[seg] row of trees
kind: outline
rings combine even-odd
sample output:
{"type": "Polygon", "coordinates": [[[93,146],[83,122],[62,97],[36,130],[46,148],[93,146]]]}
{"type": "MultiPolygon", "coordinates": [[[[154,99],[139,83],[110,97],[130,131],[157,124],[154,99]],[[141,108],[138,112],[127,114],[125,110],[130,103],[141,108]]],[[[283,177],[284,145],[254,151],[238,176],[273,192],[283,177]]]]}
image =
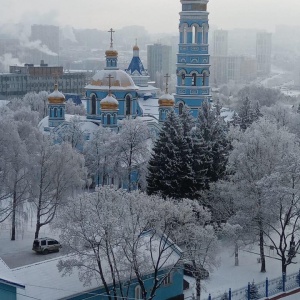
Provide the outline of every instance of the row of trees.
{"type": "Polygon", "coordinates": [[[83,156],[66,143],[59,144],[55,144],[51,137],[40,132],[37,127],[39,118],[38,112],[34,112],[27,108],[22,108],[16,111],[5,108],[0,113],[0,200],[0,223],[10,217],[12,226],[11,239],[15,241],[16,235],[16,229],[18,220],[29,219],[29,211],[33,209],[36,217],[36,226],[35,237],[38,237],[39,233],[41,227],[51,222],[57,210],[66,200],[69,195],[77,189],[85,185],[86,173],[83,156]]]}

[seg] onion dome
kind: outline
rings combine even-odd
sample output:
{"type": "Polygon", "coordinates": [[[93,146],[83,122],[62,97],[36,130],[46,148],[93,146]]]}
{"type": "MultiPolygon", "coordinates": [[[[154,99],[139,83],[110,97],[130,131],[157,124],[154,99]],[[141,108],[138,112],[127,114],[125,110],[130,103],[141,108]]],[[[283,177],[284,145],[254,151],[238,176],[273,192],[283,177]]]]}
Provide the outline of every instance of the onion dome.
{"type": "Polygon", "coordinates": [[[58,84],[55,84],[55,89],[52,93],[48,95],[48,99],[49,103],[54,104],[61,104],[65,102],[65,97],[62,93],[58,91],[58,84]]]}
{"type": "Polygon", "coordinates": [[[111,48],[112,49],[107,50],[105,53],[106,57],[114,57],[118,56],[118,52],[115,50],[111,48]]]}
{"type": "Polygon", "coordinates": [[[121,70],[101,70],[94,75],[90,84],[85,87],[86,89],[95,90],[95,89],[100,90],[104,90],[108,91],[109,89],[109,75],[111,75],[112,76],[111,81],[111,86],[113,90],[137,90],[138,88],[134,83],[130,75],[128,75],[125,71],[121,70]]]}
{"type": "Polygon", "coordinates": [[[136,44],[133,48],[134,51],[139,51],[139,48],[136,44]]]}
{"type": "Polygon", "coordinates": [[[118,100],[113,97],[113,96],[109,94],[110,95],[108,95],[100,101],[101,110],[117,110],[119,105],[119,104],[118,100]]]}
{"type": "Polygon", "coordinates": [[[158,104],[159,102],[159,106],[167,106],[169,107],[174,106],[175,102],[174,96],[173,96],[169,94],[166,94],[162,95],[159,99],[158,104]]]}

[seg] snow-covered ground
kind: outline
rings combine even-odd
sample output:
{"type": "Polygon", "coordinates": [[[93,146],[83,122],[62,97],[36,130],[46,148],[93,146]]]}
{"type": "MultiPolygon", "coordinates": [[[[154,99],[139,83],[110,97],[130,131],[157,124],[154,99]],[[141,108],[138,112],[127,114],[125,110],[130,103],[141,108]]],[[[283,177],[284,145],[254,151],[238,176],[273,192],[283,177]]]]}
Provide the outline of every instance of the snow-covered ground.
{"type": "MultiPolygon", "coordinates": [[[[210,293],[212,297],[221,295],[230,288],[233,290],[242,288],[247,286],[248,282],[252,282],[254,280],[256,284],[263,281],[267,278],[272,279],[281,276],[281,268],[280,261],[273,258],[266,258],[267,273],[260,273],[260,265],[257,261],[258,256],[258,246],[253,247],[250,251],[255,253],[252,253],[240,250],[239,255],[239,266],[234,266],[234,247],[225,246],[219,255],[220,261],[219,268],[210,273],[209,279],[202,281],[203,285],[201,299],[207,300],[210,293]]],[[[7,263],[10,268],[14,268],[30,264],[37,262],[55,258],[63,253],[63,248],[60,253],[55,253],[47,255],[37,255],[31,250],[34,234],[34,226],[28,225],[18,237],[16,241],[10,241],[8,227],[0,223],[0,257],[7,263]]],[[[300,254],[295,259],[296,263],[288,266],[288,274],[294,273],[300,270],[300,254]]],[[[48,236],[57,238],[57,234],[51,233],[48,227],[42,228],[41,236],[48,236]]],[[[267,256],[274,256],[273,251],[266,247],[265,250],[267,256]]],[[[300,299],[300,294],[284,299],[291,300],[300,299]]],[[[188,293],[191,299],[191,292],[188,293]]]]}

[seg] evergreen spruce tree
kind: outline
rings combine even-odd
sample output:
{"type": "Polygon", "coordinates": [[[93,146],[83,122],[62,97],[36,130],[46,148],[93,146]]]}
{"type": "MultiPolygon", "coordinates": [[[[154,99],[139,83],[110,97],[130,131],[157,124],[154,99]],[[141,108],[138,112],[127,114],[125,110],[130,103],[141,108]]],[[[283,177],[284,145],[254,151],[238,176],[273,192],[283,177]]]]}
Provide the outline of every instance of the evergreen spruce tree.
{"type": "Polygon", "coordinates": [[[260,298],[258,291],[258,289],[254,282],[254,279],[250,286],[250,300],[255,300],[260,298]]]}
{"type": "Polygon", "coordinates": [[[240,125],[241,129],[245,130],[252,124],[255,119],[255,113],[252,107],[252,104],[248,97],[247,97],[243,100],[242,105],[239,111],[239,116],[241,120],[241,121],[240,125]]]}
{"type": "Polygon", "coordinates": [[[200,134],[203,138],[208,148],[206,152],[207,180],[206,188],[209,188],[209,182],[215,182],[223,178],[225,174],[226,166],[228,155],[229,143],[226,136],[227,127],[223,119],[219,115],[218,117],[213,109],[212,111],[211,105],[206,101],[204,101],[199,111],[197,122],[196,131],[200,131],[199,135],[200,134]]]}
{"type": "Polygon", "coordinates": [[[182,113],[179,117],[182,128],[181,145],[180,150],[179,148],[180,154],[180,159],[178,162],[178,175],[180,187],[179,188],[179,193],[178,197],[181,198],[190,198],[190,199],[194,198],[194,185],[195,181],[194,176],[195,178],[193,167],[194,163],[193,152],[193,148],[192,129],[194,124],[194,120],[191,114],[189,109],[185,106],[184,107],[182,113]]]}
{"type": "Polygon", "coordinates": [[[155,143],[152,155],[150,159],[148,169],[149,173],[147,177],[147,194],[160,194],[164,197],[170,197],[177,198],[180,193],[180,189],[181,185],[180,181],[181,177],[178,177],[179,167],[181,164],[181,153],[183,130],[178,116],[172,109],[169,113],[163,125],[158,138],[155,143]]]}

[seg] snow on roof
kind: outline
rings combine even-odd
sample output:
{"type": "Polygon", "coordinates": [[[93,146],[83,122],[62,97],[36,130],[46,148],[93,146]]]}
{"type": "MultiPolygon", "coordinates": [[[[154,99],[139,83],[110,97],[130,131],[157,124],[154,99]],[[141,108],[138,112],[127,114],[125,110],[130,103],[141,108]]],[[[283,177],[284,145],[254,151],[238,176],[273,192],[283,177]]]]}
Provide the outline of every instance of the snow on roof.
{"type": "Polygon", "coordinates": [[[134,83],[131,77],[125,71],[121,70],[101,70],[94,75],[91,83],[84,88],[88,90],[92,89],[109,90],[109,75],[111,75],[111,89],[114,90],[138,90],[138,88],[134,83]]]}
{"type": "Polygon", "coordinates": [[[0,283],[2,283],[10,285],[24,289],[26,287],[18,280],[17,280],[12,271],[5,263],[0,257],[0,283]]]}
{"type": "Polygon", "coordinates": [[[220,116],[221,114],[221,116],[224,120],[224,121],[228,122],[233,121],[234,111],[229,109],[222,108],[221,111],[220,116]]]}
{"type": "Polygon", "coordinates": [[[138,98],[138,103],[143,113],[143,115],[152,115],[158,118],[159,116],[159,110],[158,99],[156,98],[150,98],[146,100],[145,100],[142,98],[138,98]]]}
{"type": "MultiPolygon", "coordinates": [[[[90,280],[90,286],[84,286],[78,276],[78,269],[74,268],[71,275],[62,276],[57,267],[58,261],[61,259],[69,259],[76,258],[76,255],[72,254],[71,255],[63,256],[18,268],[12,269],[13,274],[22,280],[26,286],[26,290],[21,293],[25,296],[20,296],[20,300],[27,300],[29,297],[46,300],[50,300],[59,299],[73,295],[83,293],[102,286],[100,279],[95,277],[90,280]]],[[[164,238],[164,236],[160,236],[156,239],[151,239],[151,234],[147,232],[143,236],[145,241],[141,241],[141,246],[140,251],[144,254],[140,257],[143,261],[144,268],[143,269],[145,275],[148,275],[151,268],[151,262],[149,248],[150,239],[152,243],[152,249],[160,249],[160,238],[164,238]]],[[[178,262],[182,253],[181,249],[175,245],[176,246],[169,247],[161,256],[166,259],[166,263],[162,258],[160,268],[164,269],[174,265],[178,262]]],[[[109,265],[107,262],[103,261],[102,267],[107,269],[107,274],[106,278],[108,283],[112,280],[110,278],[109,265]]],[[[158,252],[154,250],[152,258],[156,260],[158,256],[158,252]]],[[[125,281],[128,277],[125,273],[122,275],[125,281]]]]}
{"type": "Polygon", "coordinates": [[[83,284],[79,279],[78,274],[76,270],[69,276],[62,277],[61,273],[59,273],[57,266],[58,260],[64,257],[60,257],[14,269],[12,269],[13,274],[25,282],[26,288],[22,293],[23,295],[18,295],[18,300],[26,300],[30,297],[38,299],[49,300],[59,299],[65,297],[86,291],[92,288],[96,288],[99,284],[95,280],[91,280],[91,286],[85,288],[83,284]]]}

